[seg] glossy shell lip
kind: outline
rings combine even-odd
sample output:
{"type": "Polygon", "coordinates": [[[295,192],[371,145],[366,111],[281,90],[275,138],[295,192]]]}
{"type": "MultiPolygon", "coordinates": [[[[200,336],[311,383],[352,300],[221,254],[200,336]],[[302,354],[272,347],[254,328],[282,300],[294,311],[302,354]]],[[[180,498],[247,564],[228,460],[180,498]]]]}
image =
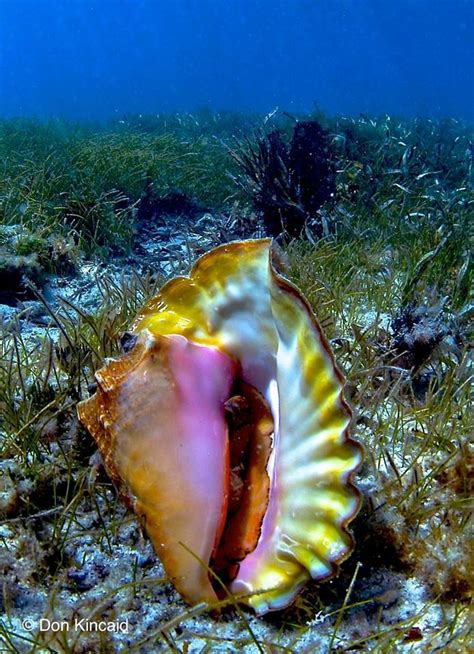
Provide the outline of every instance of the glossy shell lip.
{"type": "MultiPolygon", "coordinates": [[[[146,305],[133,324],[131,352],[97,372],[98,393],[78,406],[79,416],[97,442],[110,475],[138,514],[144,516],[146,529],[178,591],[190,602],[216,600],[205,566],[214,562],[221,573],[223,560],[230,557],[234,570],[227,575],[231,590],[260,614],[288,606],[310,577],[321,581],[333,575],[354,548],[348,525],[360,508],[361,498],[351,479],[362,461],[362,447],[348,435],[351,411],[342,394],[343,379],[335,364],[332,351],[312,311],[296,286],[276,272],[270,238],[225,244],[204,255],[195,264],[189,276],[172,279],[146,305]],[[243,532],[238,525],[229,530],[229,507],[232,475],[229,451],[229,430],[225,423],[225,405],[238,379],[262,397],[256,414],[263,420],[262,437],[267,429],[265,404],[273,420],[270,453],[265,460],[247,453],[239,464],[245,484],[259,465],[258,480],[268,477],[269,491],[259,530],[251,523],[252,508],[242,514],[248,522],[243,532]],[[166,480],[164,470],[144,465],[153,445],[160,457],[179,470],[180,488],[166,480]],[[193,517],[200,511],[211,516],[201,541],[186,530],[186,515],[193,517]],[[200,404],[205,405],[204,416],[214,416],[217,431],[207,429],[205,418],[197,427],[200,404]],[[172,446],[178,432],[185,450],[195,451],[193,462],[172,446]],[[174,522],[184,529],[177,537],[165,526],[174,522]],[[199,388],[204,377],[211,379],[202,399],[199,388]],[[246,548],[230,542],[245,533],[246,548]],[[209,510],[199,501],[209,488],[209,510]],[[170,413],[187,432],[174,429],[170,413]],[[158,476],[158,490],[153,489],[153,474],[158,476]],[[196,439],[200,439],[201,449],[193,450],[196,439]],[[248,533],[253,533],[254,543],[249,547],[248,533]],[[208,477],[196,474],[201,465],[208,477]],[[209,439],[219,446],[208,447],[209,439]],[[218,451],[217,457],[205,452],[218,451]]],[[[261,504],[264,491],[251,500],[261,504]]]]}

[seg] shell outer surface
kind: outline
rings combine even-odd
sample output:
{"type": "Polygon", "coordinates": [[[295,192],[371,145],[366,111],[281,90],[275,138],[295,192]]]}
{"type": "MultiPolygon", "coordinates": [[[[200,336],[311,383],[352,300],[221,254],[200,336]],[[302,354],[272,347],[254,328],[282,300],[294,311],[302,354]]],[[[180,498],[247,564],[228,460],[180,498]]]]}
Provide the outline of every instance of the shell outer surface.
{"type": "Polygon", "coordinates": [[[213,593],[204,574],[222,533],[227,508],[228,456],[222,405],[236,376],[259,391],[270,409],[273,421],[272,446],[266,469],[269,480],[268,502],[254,549],[240,563],[229,589],[260,614],[288,606],[310,577],[321,580],[332,576],[354,547],[347,527],[360,508],[360,496],[351,479],[362,460],[362,447],[348,436],[351,413],[343,397],[343,382],[329,346],[312,311],[298,289],[275,271],[270,238],[225,244],[199,258],[188,277],[179,277],[167,282],[159,293],[147,303],[131,327],[139,339],[130,354],[105,366],[97,374],[99,393],[79,405],[79,415],[98,443],[111,478],[131,497],[135,510],[145,516],[145,524],[156,549],[178,590],[189,601],[212,601],[213,593]],[[140,457],[149,458],[152,448],[159,448],[151,456],[163,458],[182,470],[182,488],[171,485],[151,492],[154,470],[147,470],[147,483],[137,482],[136,465],[141,466],[140,457]],[[185,405],[179,402],[180,393],[162,392],[167,384],[199,388],[204,373],[215,380],[207,389],[206,415],[213,415],[214,427],[207,435],[197,427],[193,415],[198,403],[190,389],[185,405]],[[212,515],[209,528],[202,530],[205,547],[184,530],[185,552],[177,554],[183,541],[163,532],[162,524],[173,524],[173,511],[185,521],[185,515],[204,511],[212,515]],[[160,415],[170,415],[170,409],[156,398],[157,393],[173,403],[172,415],[178,416],[180,444],[196,453],[196,459],[181,456],[182,447],[170,449],[166,441],[176,442],[176,427],[170,417],[160,424],[160,415]],[[177,346],[188,351],[186,380],[173,366],[177,346]],[[214,479],[203,492],[204,479],[186,466],[199,465],[199,456],[214,479]],[[149,360],[155,350],[168,352],[157,366],[149,360]],[[217,456],[205,456],[195,445],[196,438],[206,453],[211,441],[217,456]],[[210,497],[209,506],[192,504],[194,495],[210,497]],[[132,465],[124,444],[134,442],[132,465]],[[142,383],[144,370],[153,384],[142,383]],[[191,566],[188,549],[197,554],[191,566]],[[191,432],[183,437],[181,426],[191,432]],[[155,430],[156,436],[150,440],[149,432],[155,430]]]}

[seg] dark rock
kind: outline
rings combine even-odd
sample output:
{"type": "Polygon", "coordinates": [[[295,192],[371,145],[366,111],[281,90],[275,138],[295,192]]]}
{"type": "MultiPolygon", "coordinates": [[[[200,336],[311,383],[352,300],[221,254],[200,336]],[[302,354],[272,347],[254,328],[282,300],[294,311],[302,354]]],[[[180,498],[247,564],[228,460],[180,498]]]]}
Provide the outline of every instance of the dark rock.
{"type": "Polygon", "coordinates": [[[79,569],[72,568],[68,570],[67,576],[69,581],[73,583],[75,589],[79,591],[86,591],[96,586],[99,582],[103,580],[110,574],[110,570],[108,566],[100,562],[92,562],[92,565],[86,565],[79,569]]]}
{"type": "Polygon", "coordinates": [[[19,300],[36,299],[32,286],[40,286],[43,281],[42,271],[35,255],[25,256],[20,256],[8,254],[0,254],[0,304],[5,304],[11,306],[16,306],[19,300]]]}
{"type": "Polygon", "coordinates": [[[427,307],[411,304],[401,310],[391,323],[392,339],[391,347],[396,353],[395,365],[408,370],[413,369],[418,370],[429,361],[437,347],[447,335],[449,330],[442,320],[440,307],[427,307]]]}

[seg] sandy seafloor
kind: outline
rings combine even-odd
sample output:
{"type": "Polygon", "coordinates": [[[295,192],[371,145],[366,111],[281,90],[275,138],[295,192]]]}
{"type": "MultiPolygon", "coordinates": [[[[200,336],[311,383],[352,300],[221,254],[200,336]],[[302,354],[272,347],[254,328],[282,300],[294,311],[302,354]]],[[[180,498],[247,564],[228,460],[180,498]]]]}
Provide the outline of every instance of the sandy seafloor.
{"type": "MultiPolygon", "coordinates": [[[[60,571],[51,587],[45,587],[35,572],[46,556],[43,544],[58,537],[54,511],[34,518],[8,520],[0,526],[1,564],[4,577],[5,598],[3,616],[5,651],[30,652],[135,652],[180,651],[187,654],[210,652],[302,652],[355,651],[391,651],[390,644],[380,645],[364,640],[371,634],[389,631],[395,625],[406,633],[404,640],[397,642],[398,651],[415,652],[460,651],[449,647],[450,610],[432,600],[428,582],[394,568],[381,547],[369,537],[357,539],[366,529],[363,511],[354,524],[357,543],[351,558],[344,564],[339,577],[320,586],[310,583],[298,607],[283,614],[257,618],[249,611],[224,611],[220,617],[189,609],[164,577],[164,571],[148,540],[142,533],[133,514],[118,502],[112,489],[97,497],[94,507],[86,497],[75,508],[74,519],[69,525],[65,552],[69,565],[60,571]],[[102,634],[87,630],[87,623],[104,620],[117,625],[117,632],[102,634]],[[343,603],[350,605],[338,619],[338,612],[343,603]],[[104,525],[107,537],[97,535],[104,525]],[[351,596],[346,593],[353,579],[351,596]],[[361,644],[346,647],[361,638],[361,644]],[[98,524],[98,513],[104,523],[98,524]]],[[[216,219],[205,215],[197,232],[173,225],[143,236],[139,255],[124,262],[95,263],[83,262],[77,275],[66,279],[51,279],[45,292],[53,307],[59,296],[66,297],[86,310],[96,308],[100,302],[96,281],[97,276],[109,275],[118,281],[135,271],[140,274],[146,264],[159,260],[162,274],[167,275],[199,253],[215,245],[216,219]]],[[[16,313],[22,312],[20,323],[24,340],[32,344],[42,341],[46,333],[55,340],[59,336],[38,302],[28,302],[16,309],[0,305],[0,316],[4,324],[12,324],[16,313]]],[[[28,484],[14,460],[1,462],[1,502],[6,506],[16,494],[29,494],[28,484]]],[[[366,498],[376,486],[376,480],[368,476],[363,466],[355,481],[366,498]]],[[[92,455],[88,483],[104,473],[92,455]]],[[[221,225],[229,238],[235,237],[228,225],[221,225]]],[[[466,629],[464,617],[456,625],[455,630],[466,629]]],[[[73,428],[68,437],[73,440],[75,435],[73,428]]],[[[67,438],[60,446],[67,448],[67,438]]]]}

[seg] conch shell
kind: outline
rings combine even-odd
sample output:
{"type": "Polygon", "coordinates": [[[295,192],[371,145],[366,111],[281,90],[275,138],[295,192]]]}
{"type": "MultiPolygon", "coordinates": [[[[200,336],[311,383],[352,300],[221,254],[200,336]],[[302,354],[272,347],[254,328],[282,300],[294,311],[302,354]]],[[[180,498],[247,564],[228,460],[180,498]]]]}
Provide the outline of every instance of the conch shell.
{"type": "Polygon", "coordinates": [[[131,328],[134,344],[128,354],[109,362],[96,373],[97,393],[78,405],[79,417],[97,442],[110,477],[139,516],[177,590],[189,602],[217,602],[219,590],[215,575],[259,614],[288,606],[310,577],[320,580],[332,576],[354,547],[346,526],[359,510],[359,496],[350,479],[362,460],[361,447],[348,436],[350,412],[342,396],[342,381],[329,346],[309,306],[295,286],[275,272],[270,238],[232,243],[218,247],[198,260],[188,277],[178,277],[166,283],[159,294],[147,303],[131,328]]]}

